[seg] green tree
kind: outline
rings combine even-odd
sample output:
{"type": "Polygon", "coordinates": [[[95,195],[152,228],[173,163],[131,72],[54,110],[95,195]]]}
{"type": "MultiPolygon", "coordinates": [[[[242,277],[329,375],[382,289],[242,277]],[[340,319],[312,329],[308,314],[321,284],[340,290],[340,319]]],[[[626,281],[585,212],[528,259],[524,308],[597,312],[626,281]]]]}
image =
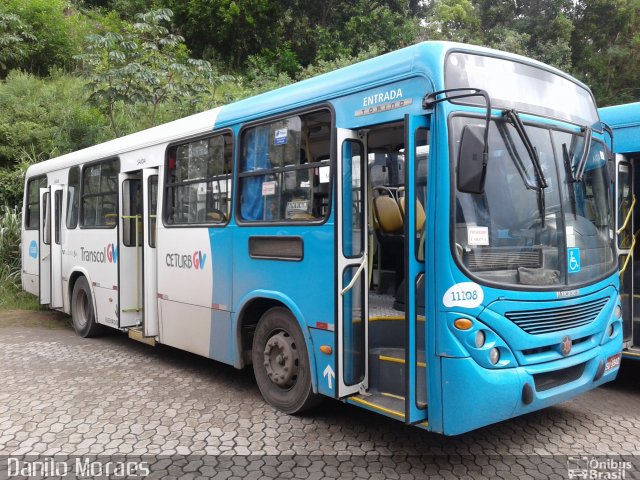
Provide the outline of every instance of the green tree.
{"type": "Polygon", "coordinates": [[[69,8],[65,0],[3,0],[0,11],[6,14],[18,15],[24,25],[24,32],[38,40],[26,43],[26,55],[22,56],[18,62],[8,64],[8,68],[19,68],[43,76],[47,75],[52,67],[70,68],[72,63],[72,57],[78,50],[73,41],[78,14],[69,8]]]}
{"type": "Polygon", "coordinates": [[[92,145],[105,139],[107,122],[105,118],[97,109],[87,102],[87,96],[84,80],[53,70],[51,78],[43,79],[24,72],[12,71],[4,82],[0,83],[0,120],[0,167],[11,168],[22,160],[27,159],[40,161],[92,145]]]}
{"type": "Polygon", "coordinates": [[[425,39],[444,39],[477,44],[529,56],[566,70],[571,69],[571,41],[574,27],[571,15],[573,3],[569,0],[541,0],[534,3],[515,0],[436,0],[427,6],[426,11],[425,27],[421,36],[425,39]]]}
{"type": "Polygon", "coordinates": [[[426,12],[426,16],[420,38],[422,40],[446,40],[482,44],[480,16],[475,6],[471,0],[436,0],[429,4],[426,12]]]}
{"type": "Polygon", "coordinates": [[[572,56],[575,74],[591,87],[598,101],[602,105],[630,102],[640,100],[640,65],[637,61],[640,55],[640,0],[583,0],[576,3],[573,16],[575,27],[572,36],[572,56]]]}
{"type": "Polygon", "coordinates": [[[201,57],[219,57],[236,69],[242,67],[249,56],[257,54],[266,49],[276,51],[278,39],[282,38],[282,28],[279,19],[282,14],[281,3],[268,0],[161,0],[161,3],[175,12],[175,19],[194,54],[201,57]]]}
{"type": "Polygon", "coordinates": [[[103,35],[94,35],[88,38],[86,52],[76,57],[83,62],[84,71],[88,78],[91,93],[90,98],[108,116],[114,135],[120,135],[117,109],[127,105],[143,104],[149,106],[149,126],[156,125],[160,105],[171,103],[179,104],[205,92],[215,92],[216,83],[214,79],[216,71],[209,61],[189,59],[183,37],[172,33],[166,25],[170,24],[172,12],[166,8],[136,15],[136,23],[126,26],[123,32],[107,32],[103,35]]]}
{"type": "Polygon", "coordinates": [[[28,56],[29,47],[29,43],[36,39],[28,30],[27,26],[18,15],[11,13],[0,12],[0,73],[5,72],[8,66],[17,64],[28,56]]]}

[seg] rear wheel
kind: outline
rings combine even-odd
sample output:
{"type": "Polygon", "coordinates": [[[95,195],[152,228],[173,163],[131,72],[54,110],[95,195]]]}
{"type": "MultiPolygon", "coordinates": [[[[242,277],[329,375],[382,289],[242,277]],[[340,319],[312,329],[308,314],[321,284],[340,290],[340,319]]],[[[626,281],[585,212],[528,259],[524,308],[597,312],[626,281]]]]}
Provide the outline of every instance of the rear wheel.
{"type": "Polygon", "coordinates": [[[79,336],[86,338],[95,336],[101,333],[102,328],[95,320],[95,316],[93,306],[93,301],[90,286],[85,276],[81,276],[74,285],[71,301],[71,309],[73,325],[74,329],[79,336]]]}
{"type": "Polygon", "coordinates": [[[322,398],[312,391],[311,373],[306,345],[304,338],[293,316],[287,309],[280,307],[275,307],[268,310],[261,318],[255,331],[252,350],[253,367],[257,383],[263,397],[272,405],[284,413],[293,414],[305,411],[317,405],[322,398]]]}

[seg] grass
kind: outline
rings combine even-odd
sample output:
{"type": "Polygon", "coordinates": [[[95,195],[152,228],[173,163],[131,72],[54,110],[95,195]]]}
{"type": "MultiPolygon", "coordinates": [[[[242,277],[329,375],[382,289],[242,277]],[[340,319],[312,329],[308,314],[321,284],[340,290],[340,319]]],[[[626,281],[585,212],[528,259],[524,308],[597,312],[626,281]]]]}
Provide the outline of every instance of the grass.
{"type": "Polygon", "coordinates": [[[38,310],[40,307],[37,297],[22,290],[20,286],[13,281],[4,279],[5,280],[0,280],[0,310],[38,310]]]}
{"type": "Polygon", "coordinates": [[[0,208],[0,310],[14,310],[18,309],[29,310],[39,310],[39,304],[36,297],[23,291],[20,285],[21,262],[20,257],[21,215],[19,209],[6,206],[0,208]]]}

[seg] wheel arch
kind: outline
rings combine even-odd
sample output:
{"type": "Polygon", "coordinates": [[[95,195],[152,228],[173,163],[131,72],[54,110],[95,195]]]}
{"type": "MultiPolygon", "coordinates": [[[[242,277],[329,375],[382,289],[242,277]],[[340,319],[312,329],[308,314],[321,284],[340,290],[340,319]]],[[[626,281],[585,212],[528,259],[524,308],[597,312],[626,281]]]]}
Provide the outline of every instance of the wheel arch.
{"type": "Polygon", "coordinates": [[[311,375],[312,388],[314,393],[318,392],[317,387],[316,364],[312,339],[302,312],[291,298],[279,292],[264,290],[258,290],[251,292],[241,299],[234,321],[233,329],[236,346],[236,352],[234,366],[241,368],[250,364],[253,334],[262,315],[272,307],[283,307],[290,311],[296,321],[305,340],[311,375]]]}
{"type": "Polygon", "coordinates": [[[95,289],[88,272],[85,268],[81,267],[74,267],[74,268],[69,276],[68,299],[69,310],[68,314],[72,314],[72,301],[73,290],[76,283],[80,277],[84,276],[87,280],[89,287],[91,291],[92,301],[94,310],[94,314],[97,322],[98,314],[96,300],[95,289]]]}

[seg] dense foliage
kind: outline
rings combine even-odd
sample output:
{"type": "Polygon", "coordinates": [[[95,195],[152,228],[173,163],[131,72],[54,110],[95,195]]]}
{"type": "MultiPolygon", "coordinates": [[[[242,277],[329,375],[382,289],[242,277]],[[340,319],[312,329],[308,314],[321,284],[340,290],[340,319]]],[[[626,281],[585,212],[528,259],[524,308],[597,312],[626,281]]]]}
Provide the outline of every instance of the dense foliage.
{"type": "Polygon", "coordinates": [[[311,76],[423,40],[444,39],[485,45],[530,56],[565,70],[586,82],[593,90],[600,105],[639,100],[640,54],[640,0],[540,0],[532,3],[519,0],[278,0],[4,0],[0,5],[0,141],[0,204],[19,205],[21,196],[21,175],[28,164],[311,76]]]}
{"type": "Polygon", "coordinates": [[[423,40],[442,39],[479,44],[526,55],[558,67],[588,83],[601,105],[640,100],[640,0],[540,0],[532,3],[519,0],[177,0],[1,0],[0,9],[0,210],[0,302],[21,297],[15,280],[19,279],[19,210],[22,199],[24,172],[29,164],[55,156],[334,69],[423,40]]]}

